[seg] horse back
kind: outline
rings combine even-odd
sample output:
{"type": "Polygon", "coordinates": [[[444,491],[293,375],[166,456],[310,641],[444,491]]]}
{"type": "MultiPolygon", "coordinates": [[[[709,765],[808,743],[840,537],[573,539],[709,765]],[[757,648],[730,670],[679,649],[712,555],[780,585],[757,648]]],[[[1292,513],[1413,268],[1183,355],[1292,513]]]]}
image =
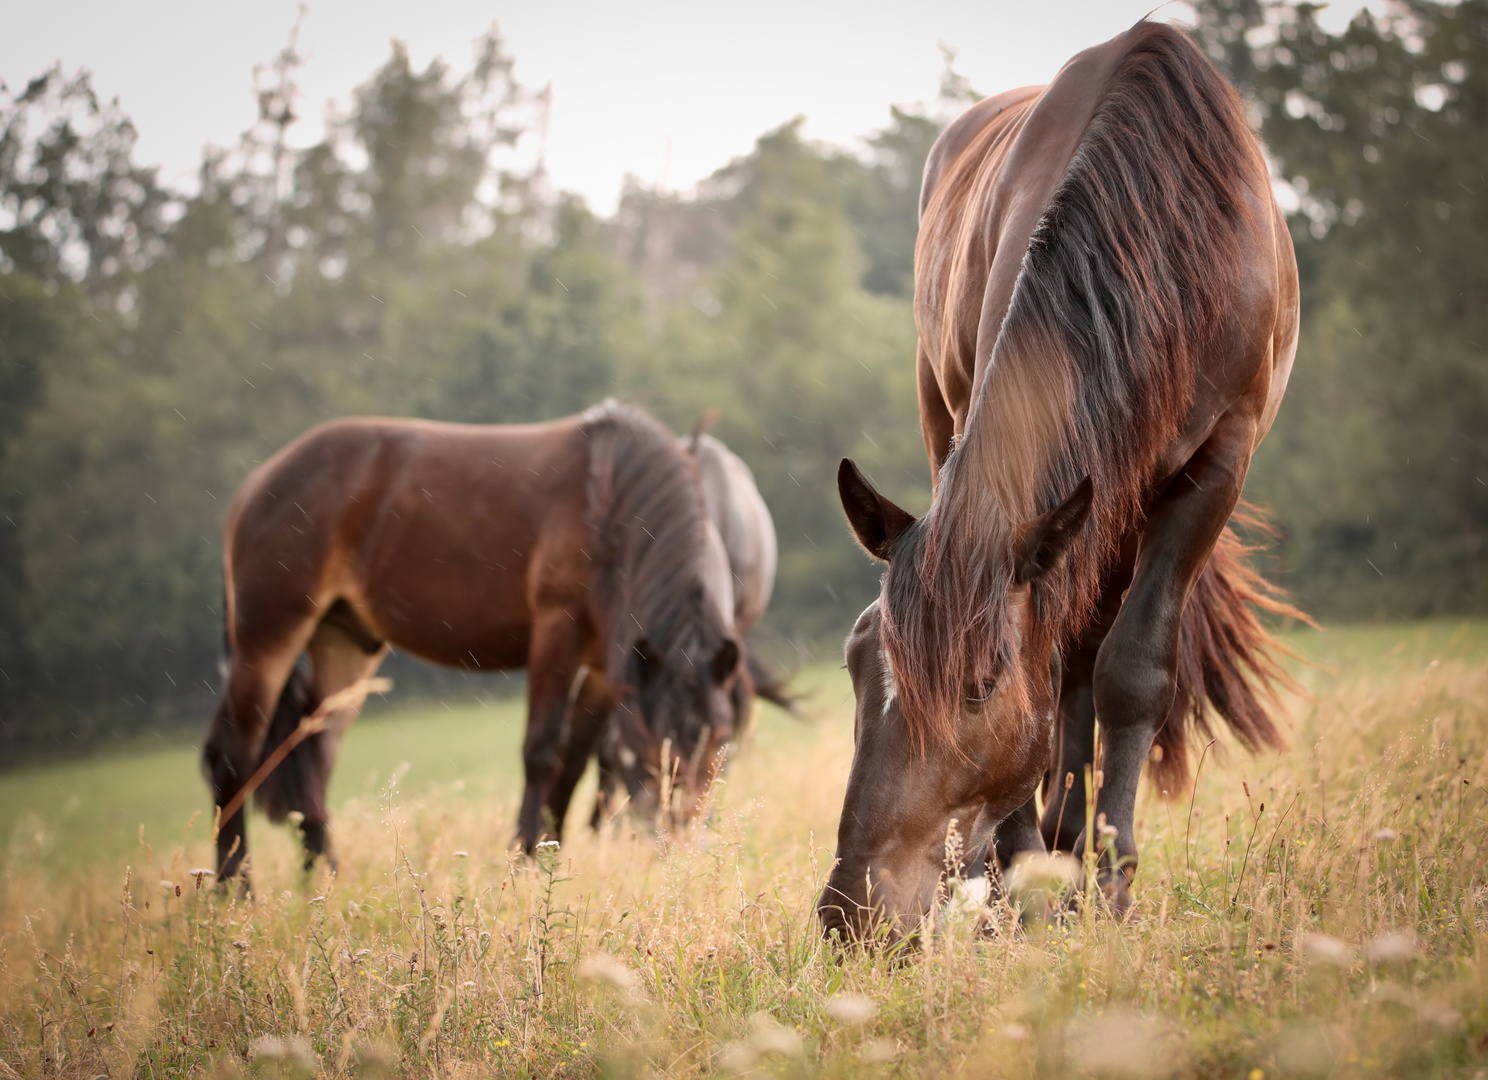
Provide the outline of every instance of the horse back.
{"type": "Polygon", "coordinates": [[[535,425],[481,426],[379,418],[355,418],[323,424],[291,443],[246,479],[230,507],[225,554],[232,633],[273,633],[276,627],[344,598],[374,635],[437,662],[495,667],[522,665],[533,606],[551,601],[583,607],[588,578],[583,563],[588,455],[578,417],[535,425]],[[483,642],[472,654],[467,642],[483,642]]]}
{"type": "MultiPolygon", "coordinates": [[[[979,103],[946,129],[932,150],[926,172],[916,264],[915,309],[923,356],[960,435],[999,341],[1030,250],[1100,111],[1129,76],[1131,58],[1143,49],[1185,47],[1178,30],[1141,21],[1130,30],[1071,59],[1046,88],[1026,87],[979,103]]],[[[1284,319],[1277,297],[1291,263],[1290,244],[1272,236],[1275,209],[1258,143],[1237,184],[1247,188],[1251,257],[1231,285],[1235,326],[1271,326],[1262,309],[1271,304],[1284,319]]],[[[1233,350],[1254,358],[1267,350],[1258,338],[1235,343],[1233,350]]],[[[1144,181],[1139,175],[1107,176],[1111,189],[1144,181]]],[[[1182,205],[1152,206],[1154,214],[1182,215],[1182,205]]],[[[1215,356],[1215,368],[1236,371],[1232,356],[1215,356]]],[[[1172,169],[1193,168],[1193,162],[1171,162],[1172,169]]],[[[1224,387],[1230,397],[1244,388],[1224,387]]],[[[1111,192],[1092,192],[1097,201],[1111,192]]],[[[1197,141],[1208,135],[1196,129],[1197,141]]]]}
{"type": "Polygon", "coordinates": [[[763,617],[772,592],[777,565],[777,544],[773,520],[747,465],[720,441],[704,434],[697,441],[695,455],[705,506],[726,551],[733,582],[733,604],[735,627],[741,634],[750,629],[763,617]]]}
{"type": "Polygon", "coordinates": [[[1023,87],[979,102],[943,132],[930,152],[921,200],[921,223],[916,253],[915,315],[921,342],[959,434],[963,429],[981,364],[985,364],[1009,304],[1026,249],[1040,218],[1063,177],[1110,78],[1125,52],[1127,34],[1071,58],[1048,87],[1023,87]]]}

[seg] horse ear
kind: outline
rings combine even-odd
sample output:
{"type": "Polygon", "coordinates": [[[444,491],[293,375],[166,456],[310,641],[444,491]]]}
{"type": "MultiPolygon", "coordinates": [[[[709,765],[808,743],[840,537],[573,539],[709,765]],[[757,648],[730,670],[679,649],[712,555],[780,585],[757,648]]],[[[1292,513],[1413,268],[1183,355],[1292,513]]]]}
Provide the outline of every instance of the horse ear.
{"type": "Polygon", "coordinates": [[[695,457],[699,449],[701,438],[722,414],[722,410],[716,407],[706,410],[697,420],[687,441],[687,452],[695,457]]]}
{"type": "Polygon", "coordinates": [[[888,562],[900,537],[917,519],[878,493],[851,459],[843,458],[839,467],[838,478],[839,495],[850,525],[859,543],[874,557],[888,562]]]}
{"type": "Polygon", "coordinates": [[[1087,522],[1093,502],[1093,483],[1088,474],[1060,505],[1026,524],[1022,530],[1013,579],[1017,585],[1025,584],[1054,568],[1087,522]]]}
{"type": "Polygon", "coordinates": [[[740,652],[739,646],[732,638],[723,641],[714,659],[712,666],[712,674],[715,682],[721,685],[735,672],[739,664],[740,652]]]}

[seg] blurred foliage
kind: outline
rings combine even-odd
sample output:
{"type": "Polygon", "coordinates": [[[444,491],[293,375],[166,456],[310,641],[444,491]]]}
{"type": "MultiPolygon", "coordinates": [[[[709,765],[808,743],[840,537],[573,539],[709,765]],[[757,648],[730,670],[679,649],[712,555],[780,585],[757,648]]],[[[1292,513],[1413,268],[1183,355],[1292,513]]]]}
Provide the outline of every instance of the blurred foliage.
{"type": "MultiPolygon", "coordinates": [[[[211,706],[221,630],[220,527],[234,488],[255,465],[307,427],[340,414],[381,413],[508,423],[570,414],[611,393],[639,401],[680,432],[717,407],[716,432],[749,462],[778,523],[782,562],[769,627],[807,655],[829,652],[875,589],[877,573],[842,528],[833,479],[838,457],[855,456],[894,499],[921,510],[929,492],[915,401],[912,275],[920,169],[940,124],[975,95],[951,65],[933,108],[894,108],[856,152],[810,143],[792,121],[685,196],[632,183],[609,221],[550,188],[535,149],[547,101],[522,87],[494,30],[462,72],[437,61],[418,71],[398,45],[313,148],[292,147],[300,58],[293,40],[258,76],[259,119],[234,148],[207,154],[196,194],[167,191],[133,161],[134,127],[80,75],[51,70],[18,93],[0,92],[0,751],[136,730],[175,715],[201,721],[211,706]]],[[[1414,615],[1488,607],[1483,540],[1488,505],[1485,232],[1488,0],[1443,7],[1412,2],[1328,36],[1309,5],[1200,0],[1201,38],[1249,96],[1289,197],[1304,282],[1304,335],[1286,407],[1251,471],[1250,495],[1275,510],[1284,535],[1277,571],[1308,607],[1324,616],[1414,615]]]]}
{"type": "MultiPolygon", "coordinates": [[[[385,413],[474,422],[520,422],[573,414],[611,393],[634,398],[683,431],[710,407],[724,410],[716,430],[751,462],[780,523],[783,559],[773,627],[805,648],[840,633],[870,596],[877,576],[840,529],[832,490],[836,458],[853,452],[910,502],[925,483],[916,431],[909,304],[918,175],[938,123],[900,110],[862,157],[806,143],[789,124],[717,175],[697,200],[633,188],[621,216],[601,222],[575,198],[553,193],[530,151],[547,102],[512,79],[512,63],[494,32],[478,42],[472,67],[460,73],[439,62],[417,71],[399,44],[316,147],[291,148],[299,57],[293,41],[258,77],[259,120],[235,148],[207,155],[196,195],[163,192],[130,160],[134,129],[78,77],[53,71],[0,103],[0,305],[0,511],[0,746],[7,750],[129,733],[177,715],[200,721],[210,710],[221,638],[221,525],[234,488],[253,467],[310,425],[342,414],[385,413]]],[[[398,675],[430,689],[457,679],[404,666],[398,675]]]]}

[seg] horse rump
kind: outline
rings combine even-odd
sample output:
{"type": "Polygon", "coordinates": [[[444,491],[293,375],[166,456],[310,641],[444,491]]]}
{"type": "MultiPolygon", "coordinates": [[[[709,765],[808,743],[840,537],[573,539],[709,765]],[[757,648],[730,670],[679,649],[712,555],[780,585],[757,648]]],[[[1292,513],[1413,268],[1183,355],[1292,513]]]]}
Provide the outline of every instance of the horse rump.
{"type": "Polygon", "coordinates": [[[1148,759],[1149,780],[1168,798],[1178,798],[1189,786],[1188,750],[1191,730],[1196,729],[1206,741],[1212,736],[1209,708],[1222,718],[1240,743],[1252,753],[1263,748],[1286,749],[1287,738],[1272,716],[1280,707],[1280,692],[1299,688],[1282,664],[1283,658],[1295,655],[1260,622],[1259,611],[1317,626],[1310,617],[1286,601],[1283,591],[1270,583],[1247,561],[1254,548],[1244,543],[1232,527],[1237,524],[1268,536],[1273,533],[1259,512],[1242,501],[1219,538],[1185,608],[1180,627],[1177,692],[1167,720],[1154,741],[1159,751],[1148,759]]]}
{"type": "MultiPolygon", "coordinates": [[[[299,812],[310,822],[324,821],[327,808],[323,805],[330,765],[326,758],[324,742],[327,733],[322,731],[311,735],[298,744],[263,781],[254,794],[258,806],[274,823],[283,822],[291,812],[299,812]]],[[[310,715],[319,702],[310,673],[303,666],[296,664],[279,697],[259,760],[259,766],[287,739],[291,737],[305,717],[310,715]]]]}

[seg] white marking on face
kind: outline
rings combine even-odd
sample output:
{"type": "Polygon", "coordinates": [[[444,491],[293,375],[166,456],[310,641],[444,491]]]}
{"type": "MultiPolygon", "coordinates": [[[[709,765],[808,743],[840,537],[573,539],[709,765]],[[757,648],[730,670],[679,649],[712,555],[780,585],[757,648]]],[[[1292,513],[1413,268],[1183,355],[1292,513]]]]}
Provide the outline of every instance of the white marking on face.
{"type": "Polygon", "coordinates": [[[887,715],[897,696],[897,687],[892,666],[885,651],[880,648],[880,655],[883,704],[883,714],[887,715]]]}

